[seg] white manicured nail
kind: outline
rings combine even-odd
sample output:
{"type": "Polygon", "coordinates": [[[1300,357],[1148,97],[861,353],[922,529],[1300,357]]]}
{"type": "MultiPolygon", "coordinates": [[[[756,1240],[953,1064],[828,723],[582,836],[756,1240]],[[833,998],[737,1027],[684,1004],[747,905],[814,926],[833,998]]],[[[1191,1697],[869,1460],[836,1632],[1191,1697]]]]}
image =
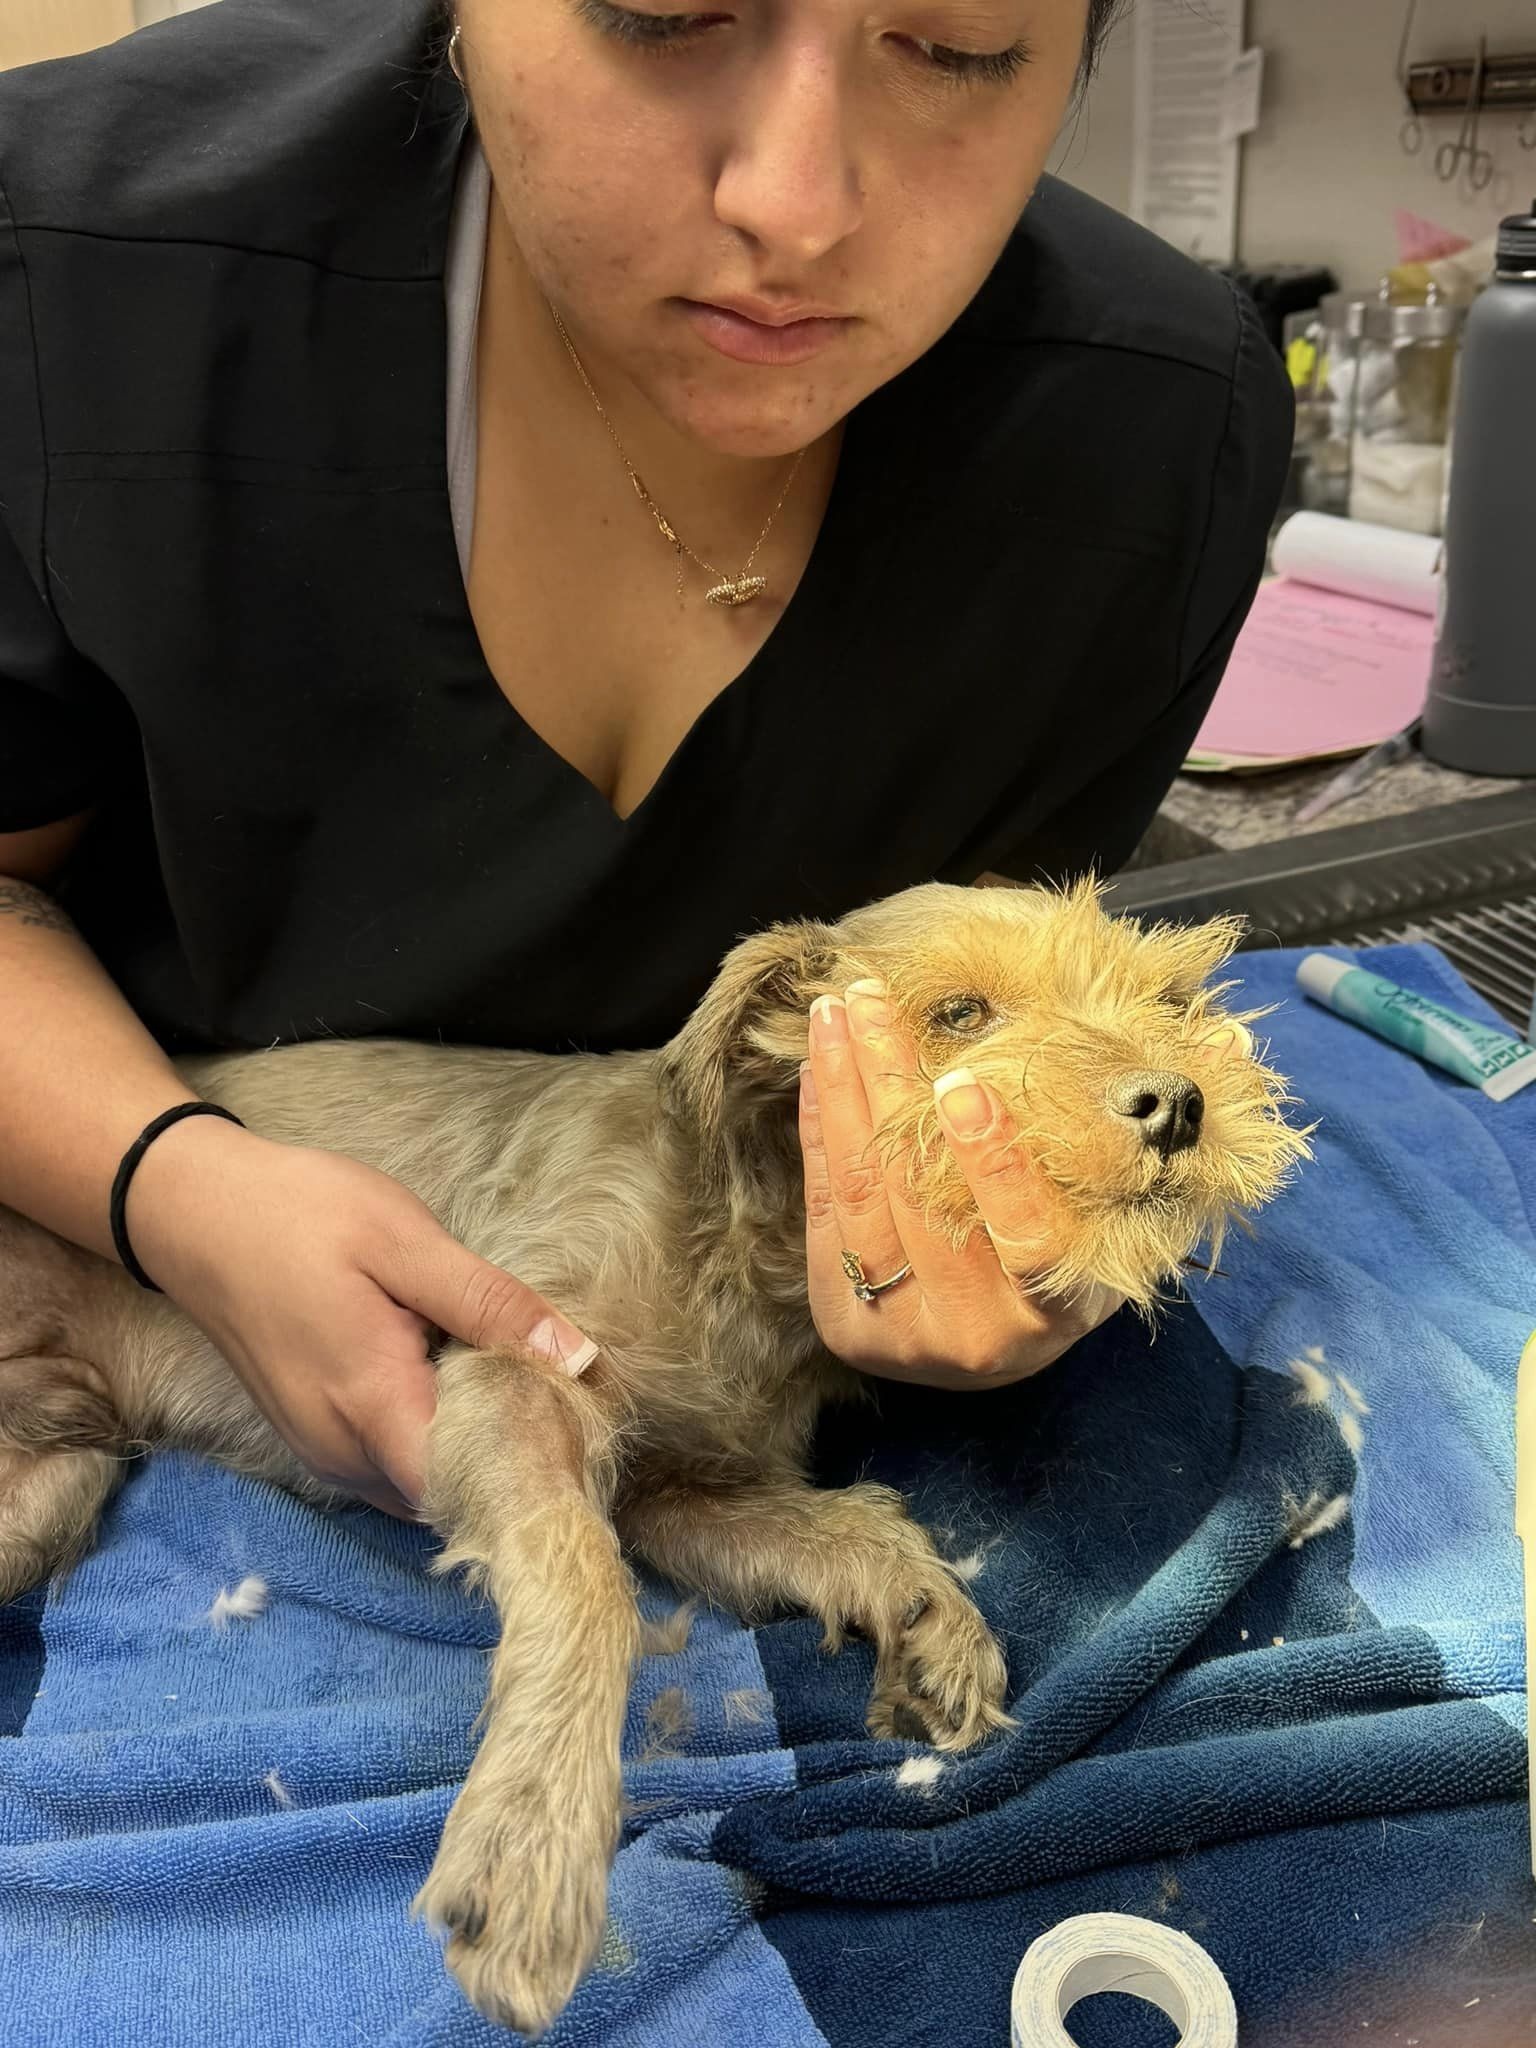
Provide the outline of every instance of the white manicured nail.
{"type": "Polygon", "coordinates": [[[569,1377],[579,1377],[597,1357],[599,1348],[596,1343],[581,1336],[572,1325],[560,1319],[545,1317],[528,1333],[527,1344],[535,1354],[561,1366],[569,1377]]]}

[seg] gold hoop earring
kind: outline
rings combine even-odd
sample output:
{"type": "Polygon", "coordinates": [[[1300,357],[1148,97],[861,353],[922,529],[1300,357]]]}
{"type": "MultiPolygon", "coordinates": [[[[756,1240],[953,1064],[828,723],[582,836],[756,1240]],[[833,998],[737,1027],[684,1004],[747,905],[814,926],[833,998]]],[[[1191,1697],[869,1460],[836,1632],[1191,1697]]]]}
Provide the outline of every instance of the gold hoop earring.
{"type": "Polygon", "coordinates": [[[447,48],[447,62],[452,73],[461,88],[465,86],[464,74],[460,66],[459,55],[462,33],[461,27],[455,24],[447,48]]]}

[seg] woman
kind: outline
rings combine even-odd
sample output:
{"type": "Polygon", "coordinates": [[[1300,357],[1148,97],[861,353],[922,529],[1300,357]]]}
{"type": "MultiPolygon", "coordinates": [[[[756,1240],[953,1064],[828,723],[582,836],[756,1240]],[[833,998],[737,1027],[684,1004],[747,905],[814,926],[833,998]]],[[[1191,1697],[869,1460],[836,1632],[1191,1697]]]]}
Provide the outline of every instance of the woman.
{"type": "MultiPolygon", "coordinates": [[[[1248,311],[1224,283],[1041,172],[1115,0],[752,0],[685,14],[652,0],[462,0],[451,22],[428,0],[225,0],[101,54],[0,79],[0,733],[0,1199],[107,1256],[131,1257],[214,1337],[290,1444],[321,1474],[398,1513],[417,1495],[433,1386],[423,1340],[434,1323],[471,1343],[521,1340],[549,1308],[456,1245],[403,1187],[354,1161],[277,1144],[203,1114],[178,1121],[143,1152],[117,1233],[106,1196],[134,1136],[184,1096],[168,1053],[364,1033],[551,1049],[654,1045],[677,1029],[737,934],[780,916],[831,915],[919,879],[1111,868],[1135,846],[1199,725],[1254,589],[1290,443],[1288,390],[1248,311]]],[[[992,1384],[1046,1364],[1083,1331],[1078,1312],[1029,1298],[1026,1255],[1045,1201],[985,1090],[950,1087],[944,1113],[994,1236],[962,1256],[932,1242],[859,1162],[870,1121],[864,1074],[914,1071],[910,1049],[881,1039],[878,994],[818,1007],[804,1108],[812,1304],[828,1346],[857,1366],[949,1384],[992,1384]],[[852,1298],[839,1247],[894,1286],[876,1311],[852,1298]]],[[[572,1354],[584,1340],[557,1317],[537,1341],[572,1354]]]]}

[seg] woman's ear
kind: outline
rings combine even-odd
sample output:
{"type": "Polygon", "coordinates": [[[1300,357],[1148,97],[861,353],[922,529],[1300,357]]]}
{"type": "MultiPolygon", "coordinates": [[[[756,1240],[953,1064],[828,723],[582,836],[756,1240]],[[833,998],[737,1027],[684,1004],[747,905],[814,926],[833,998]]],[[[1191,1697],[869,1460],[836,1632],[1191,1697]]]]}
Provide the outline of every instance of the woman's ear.
{"type": "Polygon", "coordinates": [[[743,1164],[760,1149],[758,1125],[768,1109],[778,1114],[797,1091],[799,1065],[807,1054],[808,1014],[815,997],[839,987],[839,946],[836,931],[823,924],[806,921],[781,925],[743,940],[732,950],[687,1024],[659,1054],[663,1097],[695,1134],[705,1175],[729,1178],[733,1164],[743,1164]]]}

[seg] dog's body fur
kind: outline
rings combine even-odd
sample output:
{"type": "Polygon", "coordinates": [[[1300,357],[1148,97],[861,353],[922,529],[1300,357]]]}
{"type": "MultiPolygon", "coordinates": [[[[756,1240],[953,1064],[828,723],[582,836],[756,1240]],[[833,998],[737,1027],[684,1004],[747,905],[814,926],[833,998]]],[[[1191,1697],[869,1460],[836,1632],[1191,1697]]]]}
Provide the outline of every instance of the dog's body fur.
{"type": "MultiPolygon", "coordinates": [[[[794,1102],[810,1001],[860,975],[884,975],[931,1075],[963,1059],[1033,1116],[1024,1133],[1074,1217],[1050,1278],[1063,1292],[1099,1284],[1147,1303],[1159,1278],[1232,1212],[1267,1198],[1302,1145],[1280,1119],[1281,1082],[1244,1053],[1203,1049],[1229,1024],[1198,984],[1232,948],[1231,928],[1149,936],[1105,920],[1091,893],[972,892],[932,885],[829,926],[784,927],[739,945],[684,1032],[658,1053],[555,1057],[345,1040],[181,1062],[188,1086],[271,1138],[340,1151],[396,1176],[468,1247],[543,1293],[600,1346],[579,1381],[517,1353],[443,1349],[425,1511],[447,1542],[443,1564],[469,1566],[503,1613],[484,1738],[418,1905],[450,1932],[449,1963],[482,2011],[533,2032],[558,2014],[597,1948],[621,1806],[618,1739],[639,1626],[621,1545],[675,1580],[748,1615],[797,1604],[821,1616],[831,1642],[854,1627],[877,1646],[871,1728],[963,1748],[1003,1722],[1003,1661],[963,1587],[887,1489],[813,1490],[805,1453],[819,1407],[857,1383],[822,1347],[807,1307],[803,1201],[794,1102]],[[1103,1108],[1104,1077],[1173,1067],[1175,1046],[1201,1067],[1209,1106],[1202,1159],[1148,1162],[1103,1108]],[[955,988],[986,991],[995,1028],[957,1046],[933,1018],[955,988]],[[1058,1120],[1077,1115],[1084,1135],[1068,1144],[1058,1120]]],[[[142,1293],[120,1269],[0,1209],[0,1601],[79,1556],[133,1446],[177,1443],[322,1502],[333,1500],[272,1431],[210,1341],[167,1299],[142,1293]]],[[[921,1109],[909,1128],[881,1135],[904,1156],[934,1225],[961,1242],[977,1223],[964,1183],[921,1109]]]]}

